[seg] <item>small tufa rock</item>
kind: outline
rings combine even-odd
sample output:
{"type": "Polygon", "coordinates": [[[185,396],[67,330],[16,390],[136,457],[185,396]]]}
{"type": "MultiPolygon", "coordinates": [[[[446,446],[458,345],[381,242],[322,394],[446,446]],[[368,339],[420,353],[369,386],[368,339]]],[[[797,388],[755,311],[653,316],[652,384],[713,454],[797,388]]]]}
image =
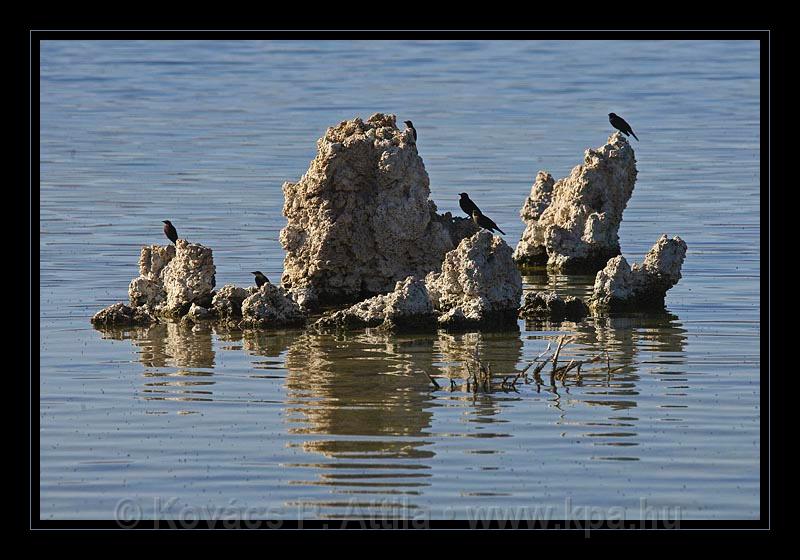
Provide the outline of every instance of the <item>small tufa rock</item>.
{"type": "Polygon", "coordinates": [[[347,309],[331,313],[318,320],[313,326],[319,328],[333,327],[338,328],[376,327],[388,328],[422,328],[436,326],[435,312],[426,286],[423,280],[409,276],[405,280],[397,282],[394,291],[385,295],[379,295],[356,304],[347,309]]]}
{"type": "MultiPolygon", "coordinates": [[[[189,312],[193,303],[208,310],[212,304],[215,271],[211,249],[179,239],[176,246],[169,245],[165,246],[154,245],[142,247],[139,260],[139,268],[140,276],[131,281],[128,291],[130,306],[120,303],[101,311],[92,318],[92,323],[105,325],[118,324],[144,324],[156,322],[155,316],[180,317],[189,312]]],[[[203,312],[196,311],[193,319],[199,319],[203,312]]]]}
{"type": "Polygon", "coordinates": [[[515,321],[522,294],[522,283],[521,276],[512,258],[512,251],[503,239],[486,231],[481,231],[461,241],[456,249],[446,254],[440,272],[427,274],[425,282],[435,308],[442,312],[438,322],[445,326],[455,326],[501,321],[515,321]]]}
{"type": "Polygon", "coordinates": [[[166,291],[163,284],[162,272],[175,256],[176,252],[175,247],[171,245],[163,246],[155,245],[141,247],[139,262],[139,270],[140,276],[131,281],[128,291],[130,306],[135,307],[146,305],[157,307],[166,300],[166,291]]]}
{"type": "Polygon", "coordinates": [[[151,309],[147,306],[137,307],[133,308],[120,302],[112,305],[96,313],[91,319],[92,323],[99,326],[147,325],[158,322],[158,319],[151,313],[151,309]]]}
{"type": "Polygon", "coordinates": [[[176,255],[164,268],[161,274],[166,292],[166,305],[165,314],[173,316],[186,314],[192,303],[200,302],[207,298],[209,306],[215,282],[215,266],[213,262],[212,250],[199,244],[193,244],[179,238],[176,244],[176,255]]]}
{"type": "Polygon", "coordinates": [[[227,284],[216,293],[212,301],[212,306],[215,313],[221,320],[234,320],[238,321],[242,316],[242,304],[245,299],[257,291],[256,287],[241,288],[231,284],[227,284]]]}
{"type": "Polygon", "coordinates": [[[298,326],[303,324],[308,316],[291,297],[289,293],[283,288],[267,283],[259,288],[242,302],[241,311],[243,318],[239,326],[243,328],[252,328],[298,326]]]}
{"type": "Polygon", "coordinates": [[[581,320],[589,314],[589,309],[581,299],[570,296],[563,298],[559,297],[555,292],[529,292],[525,294],[524,303],[520,310],[519,317],[525,319],[538,319],[559,322],[566,320],[577,322],[581,320]]]}
{"type": "Polygon", "coordinates": [[[194,303],[192,303],[190,308],[188,312],[183,318],[195,323],[210,320],[215,318],[215,315],[212,310],[207,309],[209,308],[202,307],[194,303]]]}
{"type": "Polygon", "coordinates": [[[666,292],[680,280],[682,267],[687,249],[686,243],[679,236],[669,239],[666,235],[662,235],[646,256],[642,264],[635,264],[631,268],[623,256],[618,256],[610,259],[604,269],[597,273],[592,295],[589,304],[593,314],[600,314],[606,312],[642,308],[663,307],[666,292]]]}
{"type": "Polygon", "coordinates": [[[547,264],[549,268],[561,271],[598,270],[609,258],[620,254],[618,232],[624,210],[632,194],[637,174],[636,163],[633,149],[621,133],[617,132],[608,138],[607,144],[597,149],[588,149],[584,156],[584,163],[573,168],[569,176],[561,179],[550,187],[547,173],[540,172],[521,213],[526,228],[514,253],[515,260],[524,265],[547,264]]]}

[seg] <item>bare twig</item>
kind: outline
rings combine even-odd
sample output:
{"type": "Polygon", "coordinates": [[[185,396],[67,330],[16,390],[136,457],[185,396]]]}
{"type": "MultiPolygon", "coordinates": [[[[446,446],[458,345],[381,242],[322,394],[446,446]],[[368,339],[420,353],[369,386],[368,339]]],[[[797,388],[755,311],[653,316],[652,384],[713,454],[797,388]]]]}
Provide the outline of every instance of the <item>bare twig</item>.
{"type": "Polygon", "coordinates": [[[434,386],[435,390],[438,390],[442,388],[440,386],[436,381],[427,371],[421,370],[426,375],[434,386]]]}
{"type": "Polygon", "coordinates": [[[559,342],[554,356],[552,361],[553,363],[553,371],[554,373],[556,369],[559,356],[566,337],[567,336],[563,335],[559,338],[559,342]]]}

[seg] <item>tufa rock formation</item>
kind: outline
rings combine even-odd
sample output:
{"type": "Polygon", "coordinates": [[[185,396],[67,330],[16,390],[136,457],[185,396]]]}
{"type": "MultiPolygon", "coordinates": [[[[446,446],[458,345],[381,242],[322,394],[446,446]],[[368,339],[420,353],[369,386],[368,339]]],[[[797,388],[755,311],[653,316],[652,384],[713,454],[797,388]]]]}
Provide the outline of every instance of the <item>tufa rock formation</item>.
{"type": "Polygon", "coordinates": [[[176,243],[176,253],[174,258],[169,261],[160,273],[166,293],[166,307],[163,313],[173,316],[181,316],[188,312],[190,305],[195,303],[203,307],[209,307],[211,303],[212,293],[215,283],[215,266],[213,262],[212,250],[199,244],[193,244],[179,238],[176,243]]]}
{"type": "Polygon", "coordinates": [[[409,276],[421,277],[431,271],[438,271],[445,253],[453,249],[462,238],[478,230],[469,218],[452,218],[449,214],[437,215],[435,204],[429,200],[429,178],[410,131],[397,129],[394,116],[377,113],[365,122],[358,118],[329,128],[317,144],[317,155],[300,181],[283,185],[285,200],[283,212],[288,222],[279,237],[286,254],[281,282],[305,308],[320,304],[348,301],[391,291],[397,282],[409,276]]]}
{"type": "Polygon", "coordinates": [[[285,289],[274,285],[270,283],[266,283],[259,288],[251,295],[242,301],[241,308],[242,320],[239,324],[240,328],[254,328],[294,326],[299,326],[304,324],[307,317],[306,313],[301,309],[297,302],[292,299],[285,289]]]}
{"type": "Polygon", "coordinates": [[[436,315],[426,286],[423,280],[410,276],[396,283],[395,290],[385,295],[380,295],[367,299],[344,310],[334,312],[323,317],[315,323],[315,327],[320,328],[332,327],[341,328],[380,327],[385,329],[398,328],[422,328],[436,326],[436,315]]]}
{"type": "Polygon", "coordinates": [[[522,282],[520,273],[513,260],[511,249],[502,238],[483,230],[461,241],[456,249],[446,254],[439,273],[433,272],[426,277],[425,282],[434,305],[442,314],[439,318],[439,323],[448,326],[456,326],[494,322],[515,322],[522,294],[522,282]]]}
{"type": "Polygon", "coordinates": [[[217,291],[212,300],[212,305],[213,311],[217,318],[222,322],[239,325],[238,324],[242,317],[242,304],[244,300],[258,290],[256,287],[241,288],[231,284],[227,284],[217,291]]]}
{"type": "Polygon", "coordinates": [[[138,326],[147,325],[157,321],[156,317],[152,314],[149,306],[131,307],[120,302],[112,305],[98,312],[91,318],[91,322],[98,326],[138,326]]]}
{"type": "Polygon", "coordinates": [[[140,276],[132,281],[129,287],[130,306],[120,303],[108,307],[92,317],[92,323],[99,326],[130,325],[143,325],[158,322],[159,317],[178,318],[187,323],[213,321],[235,328],[290,326],[303,324],[307,316],[283,288],[268,284],[259,289],[255,287],[241,288],[234,285],[227,285],[217,292],[212,291],[215,285],[215,268],[211,249],[179,239],[176,246],[146,246],[142,248],[139,263],[140,276]]]}
{"type": "Polygon", "coordinates": [[[525,319],[531,319],[546,320],[554,322],[560,322],[566,320],[576,322],[581,320],[589,314],[589,309],[581,299],[570,296],[563,298],[559,297],[555,292],[529,292],[525,294],[524,302],[520,310],[519,317],[525,319]]]}
{"type": "Polygon", "coordinates": [[[170,245],[164,246],[154,245],[142,247],[139,260],[139,277],[131,281],[128,292],[131,307],[149,306],[162,315],[178,317],[186,314],[193,303],[206,307],[210,304],[211,293],[215,285],[215,268],[211,249],[199,244],[193,244],[179,238],[175,246],[170,245]]]}
{"type": "Polygon", "coordinates": [[[409,277],[397,283],[393,292],[368,299],[343,310],[328,314],[316,322],[315,327],[380,327],[417,328],[441,326],[450,328],[512,324],[516,325],[516,318],[522,292],[521,276],[513,261],[511,248],[500,238],[487,231],[481,231],[460,242],[457,248],[445,255],[440,273],[429,273],[425,279],[409,277]]]}
{"type": "Polygon", "coordinates": [[[666,292],[678,282],[681,277],[681,269],[687,250],[687,244],[678,236],[671,239],[663,234],[645,257],[644,262],[630,267],[623,255],[610,259],[604,269],[597,273],[593,291],[589,304],[593,314],[626,310],[637,310],[643,308],[663,307],[666,292]]]}
{"type": "Polygon", "coordinates": [[[514,253],[515,260],[523,265],[547,264],[549,268],[564,272],[593,271],[603,266],[609,258],[620,254],[618,232],[623,212],[632,194],[637,173],[633,149],[621,133],[615,132],[601,148],[586,150],[583,165],[575,166],[569,176],[552,183],[552,177],[543,171],[539,173],[521,212],[526,228],[514,253]]]}
{"type": "Polygon", "coordinates": [[[130,304],[135,307],[147,305],[155,307],[163,303],[166,299],[166,293],[161,274],[163,270],[176,255],[176,247],[172,245],[163,246],[155,245],[142,247],[139,260],[139,272],[140,276],[131,281],[128,291],[130,304]]]}

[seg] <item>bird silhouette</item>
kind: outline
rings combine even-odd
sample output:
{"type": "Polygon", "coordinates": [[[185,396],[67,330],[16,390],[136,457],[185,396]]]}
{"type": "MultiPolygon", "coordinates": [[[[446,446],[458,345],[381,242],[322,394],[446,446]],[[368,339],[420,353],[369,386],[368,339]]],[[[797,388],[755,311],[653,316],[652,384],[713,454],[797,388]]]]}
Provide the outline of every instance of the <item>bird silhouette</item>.
{"type": "Polygon", "coordinates": [[[609,121],[612,126],[617,129],[623,133],[627,136],[633,135],[636,140],[639,141],[638,137],[636,136],[631,127],[625,120],[614,113],[608,113],[609,121]]]}
{"type": "Polygon", "coordinates": [[[478,211],[474,210],[472,214],[473,222],[480,227],[488,230],[492,232],[495,230],[499,231],[501,234],[505,235],[505,232],[500,229],[496,224],[496,223],[489,218],[478,211]]]}
{"type": "Polygon", "coordinates": [[[404,124],[406,124],[407,128],[411,130],[415,141],[416,143],[417,137],[417,132],[413,125],[412,121],[408,120],[409,121],[404,121],[404,124]]]}
{"type": "Polygon", "coordinates": [[[163,223],[165,224],[163,230],[167,238],[175,245],[178,239],[178,235],[176,229],[169,220],[164,220],[163,223]]]}
{"type": "Polygon", "coordinates": [[[459,204],[461,208],[467,215],[467,216],[472,217],[473,211],[476,211],[480,214],[482,214],[481,210],[478,207],[469,197],[468,193],[459,193],[460,197],[459,204]]]}
{"type": "Polygon", "coordinates": [[[270,283],[269,279],[261,272],[259,271],[255,271],[250,273],[255,276],[255,280],[257,287],[261,288],[260,287],[267,283],[270,283]]]}

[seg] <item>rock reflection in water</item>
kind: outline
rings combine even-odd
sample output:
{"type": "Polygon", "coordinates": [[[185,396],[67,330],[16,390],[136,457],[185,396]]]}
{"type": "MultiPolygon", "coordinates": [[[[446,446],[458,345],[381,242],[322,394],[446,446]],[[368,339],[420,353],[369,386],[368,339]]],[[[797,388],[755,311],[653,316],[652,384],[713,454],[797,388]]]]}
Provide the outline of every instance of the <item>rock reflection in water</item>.
{"type": "Polygon", "coordinates": [[[208,326],[174,322],[164,322],[145,327],[120,328],[106,327],[96,327],[102,334],[103,338],[121,340],[130,340],[139,350],[139,361],[147,367],[154,368],[174,367],[181,368],[213,368],[215,364],[215,355],[212,345],[212,329],[208,326]]]}
{"type": "Polygon", "coordinates": [[[548,408],[534,407],[532,414],[546,413],[537,422],[543,438],[554,430],[590,442],[592,452],[586,456],[591,460],[636,461],[640,437],[639,415],[632,412],[638,406],[641,375],[684,371],[686,332],[676,315],[665,313],[589,318],[579,323],[524,322],[526,332],[450,332],[395,334],[371,329],[333,334],[299,330],[265,331],[166,323],[144,328],[101,331],[104,337],[131,340],[145,369],[142,393],[147,400],[212,401],[212,386],[226,379],[211,380],[217,366],[213,338],[220,352],[242,351],[252,356],[243,369],[248,378],[274,378],[282,394],[276,397],[265,387],[225,385],[225,401],[265,402],[266,397],[285,411],[284,422],[288,449],[302,449],[310,459],[286,461],[289,484],[308,487],[328,487],[330,496],[307,500],[286,500],[285,507],[301,507],[317,516],[346,516],[356,500],[364,511],[402,516],[416,509],[415,499],[430,485],[435,444],[443,439],[464,438],[464,454],[475,455],[495,453],[495,446],[485,447],[486,438],[518,437],[510,400],[544,401],[548,408]],[[501,378],[517,372],[562,333],[572,340],[564,347],[559,364],[575,359],[585,360],[608,350],[612,366],[621,368],[609,375],[604,362],[586,365],[579,380],[571,376],[552,385],[549,365],[542,371],[542,383],[520,384],[515,391],[497,391],[501,378]],[[494,391],[466,391],[467,367],[476,350],[484,363],[490,364],[497,380],[494,391]],[[434,391],[426,373],[438,379],[442,390],[434,391]],[[441,414],[442,428],[433,428],[434,414],[441,414]]]}
{"type": "Polygon", "coordinates": [[[291,481],[300,486],[329,486],[331,493],[343,497],[335,500],[325,499],[290,503],[291,508],[299,505],[320,517],[347,517],[364,511],[396,517],[406,515],[417,506],[408,500],[430,484],[428,460],[434,455],[426,438],[432,417],[427,378],[421,371],[431,371],[435,334],[406,337],[368,331],[343,334],[326,334],[302,333],[290,346],[286,355],[286,398],[291,434],[303,436],[295,445],[325,460],[287,466],[293,468],[310,469],[311,479],[291,481]]]}
{"type": "MultiPolygon", "coordinates": [[[[214,400],[211,388],[216,382],[210,379],[215,365],[215,354],[212,344],[212,331],[209,326],[172,322],[166,322],[145,327],[119,328],[97,327],[103,337],[120,340],[130,340],[138,350],[139,361],[147,368],[143,374],[145,381],[141,390],[142,397],[147,400],[158,401],[180,401],[193,402],[214,400]]],[[[183,414],[195,412],[190,410],[182,410],[177,412],[183,414]]]]}

